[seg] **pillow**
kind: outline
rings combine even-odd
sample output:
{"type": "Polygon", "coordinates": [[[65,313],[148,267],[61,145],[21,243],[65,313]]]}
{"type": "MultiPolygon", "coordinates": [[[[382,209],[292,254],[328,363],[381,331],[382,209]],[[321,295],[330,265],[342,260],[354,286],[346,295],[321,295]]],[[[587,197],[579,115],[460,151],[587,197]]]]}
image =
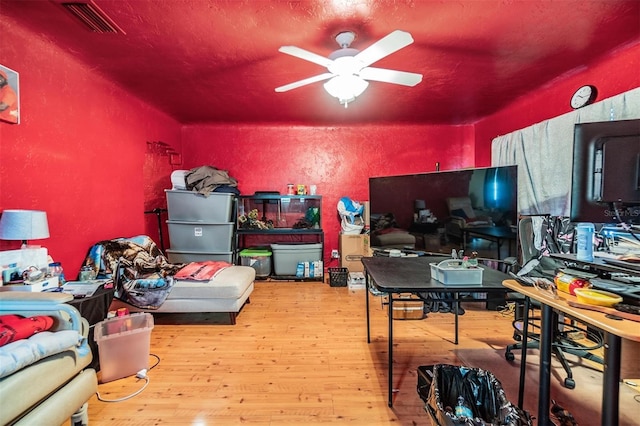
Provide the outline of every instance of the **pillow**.
{"type": "Polygon", "coordinates": [[[374,231],[378,231],[390,228],[394,228],[398,226],[397,225],[393,213],[385,213],[387,214],[380,215],[375,221],[371,220],[371,227],[374,231]]]}
{"type": "Polygon", "coordinates": [[[53,318],[48,316],[34,316],[25,318],[19,315],[9,314],[11,315],[0,315],[0,347],[5,345],[11,342],[27,338],[37,333],[50,329],[53,325],[53,318]]]}
{"type": "Polygon", "coordinates": [[[451,215],[461,217],[465,219],[468,219],[468,217],[464,210],[462,209],[456,209],[451,211],[451,215]]]}

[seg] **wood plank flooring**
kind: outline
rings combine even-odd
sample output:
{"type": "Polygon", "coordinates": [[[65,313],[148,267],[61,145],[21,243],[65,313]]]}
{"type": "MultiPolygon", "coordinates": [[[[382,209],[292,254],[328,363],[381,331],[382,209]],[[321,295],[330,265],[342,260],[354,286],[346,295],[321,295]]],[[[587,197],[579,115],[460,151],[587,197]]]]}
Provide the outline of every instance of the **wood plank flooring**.
{"type": "MultiPolygon", "coordinates": [[[[453,314],[430,314],[427,320],[395,321],[394,384],[399,389],[392,409],[387,406],[387,317],[379,298],[371,296],[372,342],[367,345],[364,290],[353,291],[319,282],[294,282],[258,281],[250,303],[241,311],[236,326],[220,324],[227,319],[221,314],[155,315],[156,323],[151,335],[151,352],[160,358],[160,363],[149,371],[150,384],[142,393],[126,401],[114,403],[102,402],[95,397],[90,401],[89,416],[91,425],[221,425],[244,424],[269,425],[338,422],[342,423],[376,425],[430,425],[430,420],[416,391],[418,366],[439,363],[460,363],[455,352],[460,349],[502,347],[512,342],[511,316],[485,310],[483,304],[466,304],[466,314],[460,317],[460,345],[453,345],[453,314]]],[[[118,399],[137,391],[145,382],[132,377],[99,385],[99,393],[103,399],[118,399]]],[[[156,362],[151,356],[150,366],[156,362]]]]}

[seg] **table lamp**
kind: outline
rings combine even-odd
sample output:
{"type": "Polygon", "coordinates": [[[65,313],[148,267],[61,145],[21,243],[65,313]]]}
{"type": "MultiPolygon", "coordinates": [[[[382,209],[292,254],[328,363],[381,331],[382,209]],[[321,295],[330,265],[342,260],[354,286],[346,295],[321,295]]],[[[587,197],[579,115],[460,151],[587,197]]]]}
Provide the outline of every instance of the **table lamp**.
{"type": "Polygon", "coordinates": [[[27,248],[27,240],[50,238],[46,211],[28,210],[4,210],[0,218],[0,239],[5,240],[22,240],[22,248],[27,248]]]}

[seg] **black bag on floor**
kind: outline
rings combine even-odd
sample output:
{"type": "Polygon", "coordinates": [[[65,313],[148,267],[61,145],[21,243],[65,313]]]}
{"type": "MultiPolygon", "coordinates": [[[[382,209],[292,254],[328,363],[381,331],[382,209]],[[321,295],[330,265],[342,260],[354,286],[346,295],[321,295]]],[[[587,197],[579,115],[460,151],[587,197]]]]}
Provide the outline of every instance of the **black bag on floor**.
{"type": "Polygon", "coordinates": [[[436,425],[443,426],[511,425],[516,426],[533,425],[529,414],[512,403],[507,398],[500,382],[492,373],[481,369],[443,364],[418,367],[418,383],[417,390],[420,397],[425,403],[425,409],[429,414],[436,425]],[[455,415],[455,408],[461,396],[473,413],[472,418],[455,415]]]}

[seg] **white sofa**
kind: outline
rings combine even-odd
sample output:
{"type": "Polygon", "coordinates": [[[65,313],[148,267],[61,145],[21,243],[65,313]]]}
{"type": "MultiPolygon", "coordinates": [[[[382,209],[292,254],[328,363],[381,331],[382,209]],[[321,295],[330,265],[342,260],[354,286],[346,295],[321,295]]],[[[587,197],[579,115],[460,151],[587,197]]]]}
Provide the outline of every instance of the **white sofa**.
{"type": "Polygon", "coordinates": [[[73,416],[74,424],[87,424],[87,402],[97,391],[97,378],[95,370],[87,367],[92,359],[92,354],[87,342],[88,324],[74,307],[65,303],[73,299],[71,295],[62,293],[8,291],[0,293],[0,315],[14,314],[26,317],[41,315],[54,317],[54,326],[48,331],[37,333],[29,339],[24,339],[4,345],[0,354],[0,362],[3,376],[0,380],[0,424],[25,425],[60,425],[73,416]]]}
{"type": "Polygon", "coordinates": [[[168,297],[158,309],[150,310],[140,309],[115,298],[112,304],[112,309],[126,307],[132,312],[138,312],[142,311],[164,313],[202,313],[219,312],[228,313],[231,324],[235,324],[237,315],[246,303],[250,302],[249,298],[254,288],[255,272],[254,267],[235,265],[224,269],[208,281],[196,281],[176,279],[168,297]]]}

